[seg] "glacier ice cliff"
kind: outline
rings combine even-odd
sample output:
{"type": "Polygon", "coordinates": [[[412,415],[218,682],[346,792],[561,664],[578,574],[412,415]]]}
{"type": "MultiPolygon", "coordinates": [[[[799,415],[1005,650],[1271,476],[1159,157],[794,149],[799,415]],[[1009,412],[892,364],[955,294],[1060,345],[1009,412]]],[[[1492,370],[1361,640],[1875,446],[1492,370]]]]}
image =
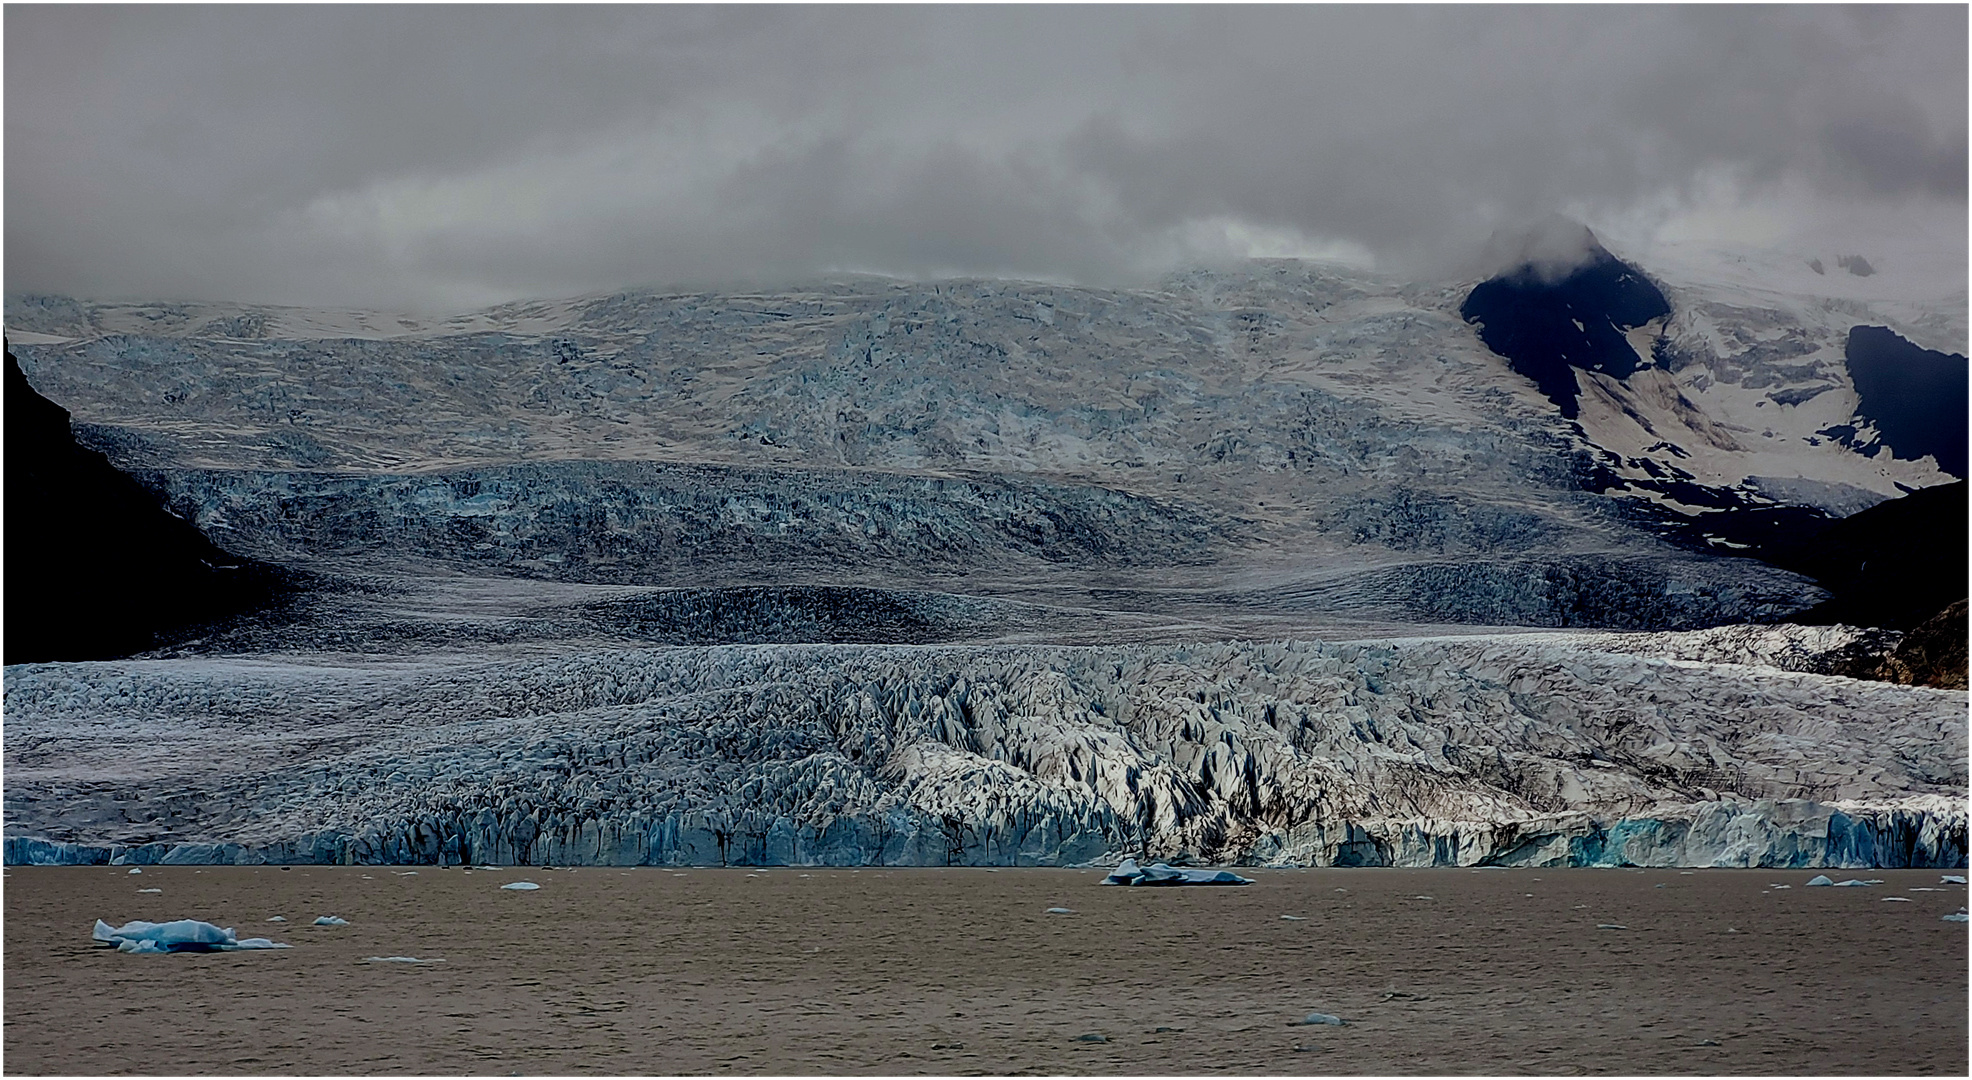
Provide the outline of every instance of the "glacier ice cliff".
{"type": "Polygon", "coordinates": [[[1314,865],[1962,866],[1966,842],[1964,693],[1658,654],[1703,655],[1709,646],[1676,636],[1552,633],[1369,642],[1089,646],[760,645],[426,656],[360,664],[347,657],[164,660],[14,666],[6,679],[9,862],[1058,865],[1124,858],[1314,865]]]}

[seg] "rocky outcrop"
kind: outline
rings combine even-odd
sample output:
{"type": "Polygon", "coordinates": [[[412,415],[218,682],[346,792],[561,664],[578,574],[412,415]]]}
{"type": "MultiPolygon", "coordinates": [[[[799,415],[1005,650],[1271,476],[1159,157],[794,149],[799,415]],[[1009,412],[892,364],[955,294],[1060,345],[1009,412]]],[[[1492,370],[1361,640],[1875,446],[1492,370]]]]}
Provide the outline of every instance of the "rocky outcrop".
{"type": "Polygon", "coordinates": [[[1954,865],[1964,860],[1965,695],[1745,665],[1664,659],[1624,651],[1626,637],[1550,635],[1399,642],[1035,647],[743,646],[607,651],[357,666],[259,662],[247,670],[193,659],[122,666],[36,665],[10,669],[6,690],[10,856],[42,860],[180,861],[597,863],[1062,864],[1114,857],[1320,864],[1954,865]]]}
{"type": "Polygon", "coordinates": [[[1903,635],[1894,648],[1859,658],[1840,673],[1904,684],[1963,690],[1968,688],[1968,633],[1967,600],[1960,600],[1903,635]]]}

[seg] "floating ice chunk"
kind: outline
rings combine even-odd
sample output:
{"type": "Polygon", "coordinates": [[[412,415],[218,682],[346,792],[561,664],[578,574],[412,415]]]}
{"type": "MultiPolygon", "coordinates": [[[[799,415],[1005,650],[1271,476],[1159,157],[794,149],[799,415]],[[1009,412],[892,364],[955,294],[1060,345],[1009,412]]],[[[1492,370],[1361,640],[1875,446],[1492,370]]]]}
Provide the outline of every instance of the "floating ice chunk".
{"type": "Polygon", "coordinates": [[[1830,886],[1834,884],[1833,880],[1825,875],[1818,875],[1804,883],[1808,886],[1830,886]]]}
{"type": "Polygon", "coordinates": [[[1311,1012],[1298,1022],[1301,1025],[1320,1025],[1343,1026],[1346,1022],[1335,1015],[1316,1012],[1311,1012]]]}
{"type": "Polygon", "coordinates": [[[232,928],[221,928],[209,923],[189,919],[163,923],[133,921],[114,928],[98,919],[92,932],[92,939],[107,944],[114,944],[118,951],[143,954],[192,951],[228,951],[242,949],[287,948],[263,938],[238,940],[232,928]]]}
{"type": "Polygon", "coordinates": [[[515,891],[529,891],[538,890],[541,886],[533,882],[524,880],[504,884],[500,886],[501,889],[515,891]]]}
{"type": "Polygon", "coordinates": [[[1625,930],[1629,929],[1626,925],[1620,924],[1597,924],[1597,929],[1612,930],[1625,930]]]}
{"type": "Polygon", "coordinates": [[[1434,897],[1426,895],[1416,895],[1412,899],[1427,901],[1435,901],[1434,897]]]}
{"type": "Polygon", "coordinates": [[[391,873],[395,876],[417,876],[418,872],[414,871],[404,872],[398,872],[394,871],[391,873]]]}
{"type": "Polygon", "coordinates": [[[284,916],[277,915],[265,920],[269,922],[285,922],[287,921],[284,916]]]}
{"type": "Polygon", "coordinates": [[[1967,884],[1967,877],[1958,875],[1942,875],[1940,884],[1956,884],[1963,885],[1967,884]]]}
{"type": "Polygon", "coordinates": [[[233,942],[233,931],[195,920],[181,920],[165,923],[158,923],[136,920],[115,928],[98,919],[91,936],[96,941],[134,940],[152,940],[164,945],[209,946],[233,942]]]}
{"type": "Polygon", "coordinates": [[[1126,859],[1099,884],[1140,886],[1148,885],[1249,885],[1252,881],[1226,870],[1174,868],[1160,862],[1143,868],[1133,859],[1126,859]]]}
{"type": "Polygon", "coordinates": [[[147,888],[136,890],[140,894],[160,894],[163,890],[160,888],[147,888]]]}
{"type": "Polygon", "coordinates": [[[1891,896],[1882,898],[1880,902],[1911,902],[1908,897],[1891,896]]]}
{"type": "Polygon", "coordinates": [[[365,958],[365,962],[423,964],[444,962],[443,958],[419,958],[408,956],[372,956],[365,958]]]}
{"type": "Polygon", "coordinates": [[[1305,917],[1290,915],[1282,915],[1279,919],[1286,921],[1306,921],[1305,917]]]}
{"type": "Polygon", "coordinates": [[[1075,910],[1062,907],[1053,907],[1045,910],[1047,914],[1075,914],[1075,910]]]}
{"type": "Polygon", "coordinates": [[[1870,883],[1857,879],[1849,879],[1834,883],[1834,887],[1867,887],[1870,883]]]}
{"type": "Polygon", "coordinates": [[[1943,921],[1968,922],[1968,914],[1963,908],[1960,911],[1942,916],[1943,921]]]}
{"type": "Polygon", "coordinates": [[[142,873],[142,869],[138,867],[133,867],[126,872],[130,875],[138,875],[142,873]]]}
{"type": "Polygon", "coordinates": [[[1861,882],[1865,885],[1871,886],[1885,883],[1885,879],[1866,879],[1861,882]]]}
{"type": "Polygon", "coordinates": [[[331,915],[319,917],[314,921],[313,925],[320,926],[340,926],[349,925],[348,921],[338,916],[331,915]]]}

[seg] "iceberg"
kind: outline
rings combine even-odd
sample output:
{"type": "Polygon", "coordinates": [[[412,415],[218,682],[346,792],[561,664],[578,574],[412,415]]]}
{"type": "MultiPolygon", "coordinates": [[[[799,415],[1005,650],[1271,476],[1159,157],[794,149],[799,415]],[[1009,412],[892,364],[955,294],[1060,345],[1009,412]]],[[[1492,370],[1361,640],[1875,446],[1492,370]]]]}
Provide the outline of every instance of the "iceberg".
{"type": "Polygon", "coordinates": [[[1956,884],[1963,885],[1967,884],[1967,877],[1958,875],[1941,875],[1941,884],[1956,884]]]}
{"type": "Polygon", "coordinates": [[[333,915],[319,917],[314,921],[313,925],[320,926],[341,926],[348,925],[348,921],[338,916],[333,915]]]}
{"type": "Polygon", "coordinates": [[[499,887],[504,890],[519,891],[529,891],[538,890],[541,886],[536,883],[522,880],[505,884],[499,887]]]}
{"type": "Polygon", "coordinates": [[[106,945],[114,945],[118,951],[136,953],[199,952],[284,948],[290,946],[263,938],[238,939],[233,929],[218,927],[211,923],[188,919],[162,923],[155,923],[138,920],[114,928],[102,920],[97,920],[91,938],[106,945]]]}
{"type": "Polygon", "coordinates": [[[1149,868],[1140,867],[1135,859],[1125,859],[1119,866],[1102,880],[1103,885],[1245,885],[1253,882],[1227,870],[1175,868],[1161,862],[1152,864],[1149,868]]]}
{"type": "Polygon", "coordinates": [[[1835,884],[1833,880],[1825,875],[1818,875],[1806,882],[1805,885],[1810,886],[1831,886],[1835,884]]]}

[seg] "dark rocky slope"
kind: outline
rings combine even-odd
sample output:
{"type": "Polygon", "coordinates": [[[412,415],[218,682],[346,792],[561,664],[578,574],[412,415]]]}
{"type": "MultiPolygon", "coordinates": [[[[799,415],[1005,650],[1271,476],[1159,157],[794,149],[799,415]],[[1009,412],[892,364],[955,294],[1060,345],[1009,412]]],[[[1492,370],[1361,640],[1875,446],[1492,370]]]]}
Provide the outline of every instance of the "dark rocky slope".
{"type": "Polygon", "coordinates": [[[1870,655],[1836,672],[1854,677],[1945,689],[1968,689],[1968,603],[1961,599],[1905,634],[1894,650],[1886,654],[1870,655]]]}
{"type": "Polygon", "coordinates": [[[1479,338],[1493,351],[1506,359],[1513,370],[1533,380],[1566,418],[1576,419],[1581,388],[1574,370],[1600,371],[1625,379],[1644,363],[1626,337],[1626,331],[1672,313],[1664,295],[1639,272],[1609,253],[1586,229],[1581,229],[1582,262],[1558,276],[1532,263],[1515,267],[1475,287],[1460,308],[1462,318],[1478,325],[1479,338]]]}
{"type": "Polygon", "coordinates": [[[270,567],[235,557],[213,545],[192,526],[161,509],[157,499],[97,454],[78,447],[70,432],[68,412],[36,392],[8,352],[5,395],[5,663],[121,657],[197,633],[201,627],[268,604],[285,590],[279,574],[270,567]]]}
{"type": "Polygon", "coordinates": [[[1867,325],[1852,328],[1846,347],[1847,365],[1860,399],[1856,418],[1873,423],[1892,455],[1910,460],[1932,455],[1942,469],[1961,480],[1967,477],[1968,437],[1968,368],[1966,356],[1923,349],[1887,328],[1867,325]]]}
{"type": "Polygon", "coordinates": [[[1808,524],[1761,552],[1765,561],[1812,577],[1832,593],[1831,599],[1796,618],[1800,621],[1848,623],[1899,629],[1915,627],[1968,594],[1967,483],[1962,481],[1920,490],[1815,528],[1808,524]]]}

